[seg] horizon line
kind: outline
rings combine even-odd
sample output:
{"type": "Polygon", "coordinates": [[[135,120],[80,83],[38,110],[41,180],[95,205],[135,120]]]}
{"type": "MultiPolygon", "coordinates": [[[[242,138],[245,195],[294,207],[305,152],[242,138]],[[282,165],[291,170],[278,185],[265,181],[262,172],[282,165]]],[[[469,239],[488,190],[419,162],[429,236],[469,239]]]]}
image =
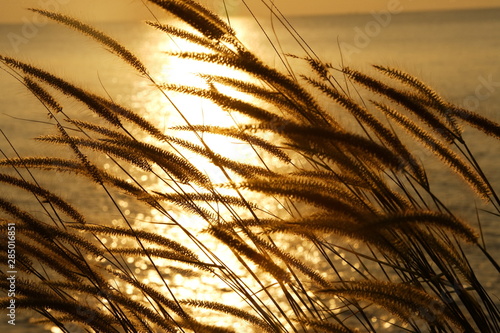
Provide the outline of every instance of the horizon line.
{"type": "MultiPolygon", "coordinates": [[[[452,8],[422,9],[415,10],[409,9],[403,11],[397,14],[399,15],[404,14],[418,14],[448,12],[462,12],[496,10],[500,10],[500,5],[496,6],[468,8],[452,8]]],[[[302,14],[287,14],[283,16],[288,19],[318,17],[343,16],[355,16],[368,15],[377,11],[358,11],[356,12],[334,13],[302,14]]],[[[129,18],[123,19],[118,18],[116,19],[104,19],[88,20],[85,22],[94,23],[122,23],[143,22],[145,19],[133,19],[129,18]]],[[[0,25],[19,25],[24,23],[21,21],[13,21],[9,22],[0,22],[0,25]]],[[[239,14],[230,16],[234,18],[251,17],[249,14],[239,14]]],[[[259,18],[265,15],[270,15],[268,14],[256,13],[256,16],[259,18]]],[[[49,20],[48,25],[57,25],[57,22],[50,22],[49,20]]]]}

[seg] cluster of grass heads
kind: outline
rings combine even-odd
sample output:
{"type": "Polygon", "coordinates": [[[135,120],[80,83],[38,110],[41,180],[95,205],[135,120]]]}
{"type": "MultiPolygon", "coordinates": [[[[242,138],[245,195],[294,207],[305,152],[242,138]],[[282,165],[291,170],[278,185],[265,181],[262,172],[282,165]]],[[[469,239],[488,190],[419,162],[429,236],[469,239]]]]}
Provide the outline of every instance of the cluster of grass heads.
{"type": "MultiPolygon", "coordinates": [[[[231,68],[245,78],[200,73],[206,87],[194,87],[159,81],[137,57],[112,38],[86,24],[61,14],[40,10],[32,10],[95,39],[137,71],[184,120],[183,124],[164,130],[130,108],[75,85],[65,79],[17,59],[1,56],[2,68],[18,79],[37,97],[49,113],[56,132],[37,140],[69,148],[70,156],[5,156],[0,161],[2,194],[17,188],[34,196],[44,214],[34,214],[11,197],[0,196],[2,236],[10,223],[15,223],[17,259],[16,307],[34,310],[64,332],[71,332],[76,324],[89,332],[220,332],[249,331],[284,332],[372,332],[388,330],[406,332],[500,332],[500,313],[496,302],[480,282],[467,257],[467,248],[478,248],[494,272],[500,269],[469,222],[458,218],[431,189],[424,165],[406,144],[414,141],[442,161],[442,166],[459,176],[481,199],[490,204],[492,215],[499,215],[500,200],[462,136],[463,127],[475,127],[481,134],[500,139],[500,125],[481,116],[450,104],[418,79],[397,69],[375,65],[379,75],[374,77],[347,67],[337,68],[321,61],[305,47],[305,55],[294,60],[308,64],[308,73],[283,73],[266,64],[241,43],[229,25],[193,0],[148,0],[190,25],[190,29],[154,22],[147,23],[174,38],[186,40],[204,49],[196,52],[172,52],[170,56],[231,68]],[[110,224],[109,212],[90,220],[74,204],[38,183],[33,171],[73,174],[95,184],[95,192],[111,200],[121,217],[121,224],[110,224]],[[235,119],[233,126],[224,127],[191,122],[170,97],[178,92],[212,102],[235,119]],[[174,288],[165,267],[176,268],[179,273],[201,282],[216,278],[232,298],[213,299],[218,290],[186,299],[179,288],[174,288]],[[131,220],[117,202],[118,191],[131,202],[139,202],[163,215],[162,235],[149,225],[131,220]],[[255,152],[255,164],[224,156],[204,140],[209,134],[244,143],[255,152]],[[98,116],[95,121],[80,120],[63,108],[61,100],[77,101],[98,116]],[[216,166],[225,181],[217,183],[187,156],[196,155],[216,166]],[[151,284],[129,265],[128,258],[142,261],[160,284],[151,284]],[[195,233],[172,213],[174,207],[192,215],[192,222],[198,225],[195,233]],[[341,125],[335,114],[353,118],[352,129],[341,125]],[[106,156],[115,168],[103,168],[101,156],[106,156]],[[126,241],[111,243],[103,241],[107,236],[126,241]],[[138,170],[148,175],[148,183],[136,175],[138,170]],[[180,232],[186,236],[183,242],[171,236],[180,232]],[[191,132],[192,141],[175,134],[191,132]],[[309,256],[293,244],[306,245],[309,256]],[[223,257],[215,247],[227,249],[223,257]],[[274,202],[263,208],[260,202],[274,202]]],[[[0,284],[7,291],[6,271],[2,267],[0,284]]],[[[2,297],[0,304],[5,309],[10,299],[2,297]]],[[[2,251],[0,261],[7,262],[6,251],[2,251]]],[[[1,236],[2,249],[6,248],[6,237],[1,236]]]]}

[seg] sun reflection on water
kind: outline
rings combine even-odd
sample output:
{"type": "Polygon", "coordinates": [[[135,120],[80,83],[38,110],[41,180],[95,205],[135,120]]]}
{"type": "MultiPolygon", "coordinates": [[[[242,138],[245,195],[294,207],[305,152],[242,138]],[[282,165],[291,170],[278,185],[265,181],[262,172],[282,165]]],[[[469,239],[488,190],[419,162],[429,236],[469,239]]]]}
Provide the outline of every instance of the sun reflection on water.
{"type": "MultiPolygon", "coordinates": [[[[237,293],[224,275],[229,268],[253,297],[260,297],[265,306],[273,306],[272,302],[264,293],[269,292],[280,305],[292,312],[286,305],[287,301],[275,280],[266,273],[262,273],[252,261],[246,260],[246,267],[237,259],[231,249],[205,231],[212,222],[202,218],[173,203],[161,202],[161,209],[148,209],[123,197],[115,201],[123,216],[118,216],[111,221],[112,226],[126,227],[125,219],[135,228],[166,237],[193,250],[203,263],[215,265],[221,262],[225,265],[224,269],[208,272],[195,268],[192,264],[158,257],[153,258],[154,267],[149,258],[125,254],[120,255],[124,265],[140,283],[153,288],[163,295],[173,294],[179,300],[215,301],[241,309],[251,309],[244,295],[237,293]],[[255,273],[255,278],[249,274],[248,269],[255,273]]],[[[187,125],[178,111],[193,125],[233,127],[249,121],[242,116],[223,110],[212,102],[185,94],[162,91],[146,80],[134,80],[132,86],[131,96],[121,95],[117,100],[129,105],[146,119],[164,131],[165,135],[177,137],[201,145],[200,138],[214,152],[231,160],[258,166],[264,166],[260,158],[265,161],[267,167],[280,168],[276,158],[270,158],[242,141],[221,135],[176,130],[175,127],[187,125]],[[171,105],[164,93],[172,100],[175,106],[171,105]]],[[[142,55],[152,63],[155,82],[160,85],[168,82],[207,89],[207,81],[199,74],[211,74],[245,80],[249,79],[246,75],[223,66],[167,57],[156,51],[173,49],[172,42],[163,36],[155,44],[150,37],[142,55]]],[[[134,180],[141,184],[151,193],[194,192],[206,193],[208,191],[193,184],[181,184],[177,187],[173,186],[162,170],[154,169],[155,173],[147,173],[132,166],[126,179],[132,184],[134,180]]],[[[272,240],[282,249],[316,268],[326,277],[326,265],[316,250],[302,239],[278,234],[272,240]]],[[[252,212],[264,217],[288,218],[292,211],[285,201],[261,194],[243,191],[246,200],[259,207],[252,212]]],[[[221,184],[240,180],[236,174],[223,172],[220,167],[205,157],[185,149],[180,151],[187,160],[208,177],[213,184],[221,184]]],[[[209,324],[231,327],[236,330],[246,331],[247,327],[239,321],[215,311],[198,308],[193,311],[195,317],[209,324]]],[[[242,218],[253,216],[246,208],[227,208],[221,203],[199,203],[200,207],[208,210],[218,217],[220,223],[232,222],[235,213],[242,218]]],[[[139,288],[111,276],[109,283],[133,300],[147,304],[147,299],[139,288]]],[[[110,249],[138,247],[134,239],[110,235],[101,237],[99,241],[110,249]]],[[[338,272],[339,277],[348,280],[353,271],[360,268],[359,263],[353,267],[347,266],[347,261],[340,258],[346,254],[342,252],[332,260],[342,263],[343,269],[338,272]]],[[[171,152],[172,147],[142,132],[132,132],[140,140],[171,152]]],[[[249,101],[249,96],[235,90],[216,86],[223,94],[249,101]]],[[[334,313],[342,312],[341,303],[336,297],[324,300],[334,313]]],[[[103,166],[106,171],[120,173],[121,169],[107,158],[103,166]]],[[[238,196],[232,188],[216,188],[217,193],[238,196]]],[[[178,43],[174,46],[184,51],[197,51],[190,45],[178,43]]],[[[103,205],[103,209],[117,215],[115,209],[103,205]]],[[[144,244],[149,249],[157,249],[158,245],[144,244]]],[[[107,269],[114,269],[108,264],[107,269]]]]}

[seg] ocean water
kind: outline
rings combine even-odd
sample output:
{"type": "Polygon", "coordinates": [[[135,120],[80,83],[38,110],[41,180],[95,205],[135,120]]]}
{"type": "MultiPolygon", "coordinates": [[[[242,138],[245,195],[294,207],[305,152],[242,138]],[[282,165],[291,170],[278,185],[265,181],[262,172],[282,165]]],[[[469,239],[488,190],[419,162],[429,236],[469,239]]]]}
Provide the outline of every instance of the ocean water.
{"type": "MultiPolygon", "coordinates": [[[[290,18],[291,24],[317,55],[325,61],[337,66],[342,63],[368,72],[372,64],[387,65],[400,68],[419,77],[433,87],[448,100],[500,122],[500,9],[487,10],[385,14],[365,14],[290,18]]],[[[0,54],[12,56],[35,64],[66,77],[91,90],[112,96],[115,100],[135,108],[166,126],[173,120],[172,110],[165,106],[134,73],[100,46],[79,34],[54,25],[47,25],[30,30],[24,25],[0,25],[0,54]]],[[[30,139],[39,135],[53,132],[44,109],[8,72],[0,71],[0,127],[21,155],[50,153],[52,149],[30,139]]],[[[163,52],[182,49],[184,45],[174,44],[165,36],[142,24],[132,23],[102,24],[97,26],[114,36],[142,59],[152,71],[161,73],[167,77],[176,77],[176,67],[163,52]]],[[[435,186],[434,190],[442,195],[447,204],[465,218],[475,222],[476,207],[483,207],[479,200],[471,200],[467,192],[456,184],[437,162],[429,161],[427,169],[435,186]]],[[[468,129],[465,134],[473,151],[493,184],[500,188],[500,144],[468,129]]],[[[269,63],[281,68],[283,58],[275,54],[268,41],[251,19],[235,18],[231,20],[242,41],[269,63]]],[[[72,178],[73,186],[64,189],[64,194],[76,200],[93,215],[111,209],[106,202],[97,202],[87,196],[88,184],[72,178]]],[[[303,56],[304,52],[287,32],[272,22],[264,20],[268,37],[285,52],[303,56]]],[[[500,231],[497,218],[487,213],[479,213],[488,248],[495,258],[500,259],[500,231]]],[[[483,262],[473,262],[480,270],[486,285],[500,293],[500,277],[483,262]]],[[[21,323],[27,318],[21,318],[14,330],[0,319],[0,328],[8,328],[10,332],[38,332],[33,327],[21,323]]],[[[194,111],[188,115],[194,119],[206,116],[201,105],[189,105],[194,111]]],[[[71,111],[92,119],[86,110],[77,104],[70,104],[71,111]]],[[[5,139],[0,135],[0,149],[12,157],[12,151],[5,139]]],[[[293,61],[293,70],[299,72],[305,68],[293,61]]],[[[57,186],[64,181],[47,179],[48,184],[57,186]]],[[[5,194],[0,185],[0,193],[5,194]]]]}

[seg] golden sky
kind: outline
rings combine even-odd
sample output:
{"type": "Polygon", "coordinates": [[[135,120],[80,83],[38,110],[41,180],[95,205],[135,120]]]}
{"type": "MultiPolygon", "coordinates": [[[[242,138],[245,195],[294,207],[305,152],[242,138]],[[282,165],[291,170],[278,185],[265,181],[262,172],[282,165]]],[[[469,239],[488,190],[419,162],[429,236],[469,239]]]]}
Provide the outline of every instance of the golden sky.
{"type": "MultiPolygon", "coordinates": [[[[140,0],[0,0],[0,23],[20,23],[33,20],[33,14],[22,9],[28,7],[33,7],[64,12],[87,21],[92,20],[122,20],[151,18],[149,14],[140,0]]],[[[275,5],[286,15],[302,15],[331,14],[379,11],[397,8],[406,11],[437,10],[494,7],[500,7],[500,0],[373,0],[367,1],[349,0],[274,0],[275,5]]],[[[226,6],[233,14],[243,14],[247,11],[240,0],[225,0],[226,6]]],[[[223,0],[198,0],[202,3],[209,5],[215,10],[224,8],[223,0]]],[[[245,0],[257,12],[262,14],[266,11],[260,0],[245,0]]]]}

